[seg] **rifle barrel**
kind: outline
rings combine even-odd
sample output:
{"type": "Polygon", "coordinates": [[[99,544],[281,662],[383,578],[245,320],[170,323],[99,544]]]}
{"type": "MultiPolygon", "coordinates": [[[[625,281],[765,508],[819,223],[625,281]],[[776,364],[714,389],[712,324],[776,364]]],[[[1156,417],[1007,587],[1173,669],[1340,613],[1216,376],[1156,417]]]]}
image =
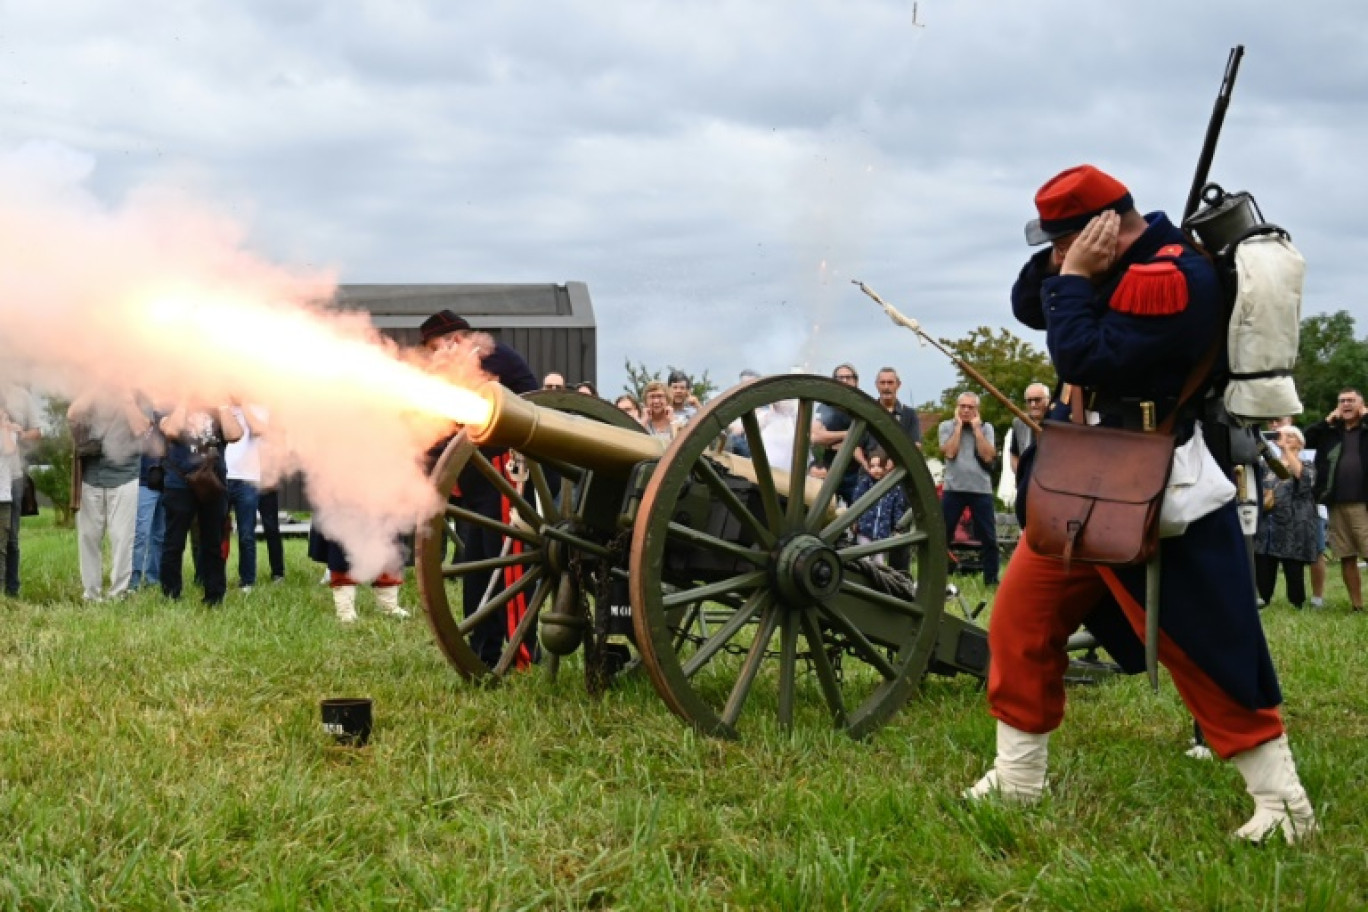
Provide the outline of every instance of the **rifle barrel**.
{"type": "Polygon", "coordinates": [[[1212,163],[1244,49],[1243,45],[1238,45],[1231,49],[1226,68],[1208,125],[1197,167],[1184,210],[1183,217],[1184,223],[1194,214],[1199,206],[1202,189],[1206,185],[1212,163]]]}

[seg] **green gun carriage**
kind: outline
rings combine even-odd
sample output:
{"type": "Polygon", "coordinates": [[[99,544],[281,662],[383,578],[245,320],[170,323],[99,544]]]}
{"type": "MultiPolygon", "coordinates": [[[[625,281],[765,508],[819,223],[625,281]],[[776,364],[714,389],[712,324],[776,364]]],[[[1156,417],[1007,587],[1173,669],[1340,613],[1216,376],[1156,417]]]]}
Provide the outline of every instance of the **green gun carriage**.
{"type": "Polygon", "coordinates": [[[508,521],[491,519],[452,503],[418,531],[416,560],[421,599],[437,642],[452,665],[467,678],[500,678],[515,668],[520,644],[535,636],[553,673],[561,657],[582,647],[591,688],[624,665],[642,668],[670,709],[703,733],[734,738],[751,722],[771,716],[784,726],[824,720],[859,738],[883,725],[915,692],[927,673],[987,675],[987,633],[970,618],[946,613],[947,550],[935,486],[920,451],[875,400],[848,386],[817,376],[789,375],[760,379],[713,398],[667,445],[607,402],[575,392],[542,391],[520,398],[495,383],[480,389],[494,411],[487,425],[462,429],[448,444],[430,475],[438,491],[449,493],[468,464],[498,488],[513,508],[508,521]],[[850,429],[823,481],[806,476],[812,419],[823,404],[839,408],[852,418],[850,429]],[[838,511],[835,489],[857,446],[870,440],[887,454],[894,467],[855,502],[838,511]],[[468,637],[482,620],[503,612],[515,597],[526,606],[498,662],[490,669],[472,650],[468,637]],[[476,523],[497,530],[510,545],[498,558],[447,561],[454,522],[476,523]],[[889,539],[861,544],[851,530],[893,486],[901,486],[908,508],[889,539]],[[767,451],[763,423],[775,408],[793,417],[792,445],[783,455],[767,451]],[[527,481],[515,485],[479,452],[481,447],[509,447],[521,455],[527,481]],[[455,582],[484,592],[478,611],[463,618],[455,582]],[[735,426],[740,428],[752,454],[743,460],[720,445],[735,426]],[[898,549],[911,549],[910,572],[891,570],[878,561],[898,549]],[[516,581],[502,586],[508,567],[522,571],[516,581]]]}

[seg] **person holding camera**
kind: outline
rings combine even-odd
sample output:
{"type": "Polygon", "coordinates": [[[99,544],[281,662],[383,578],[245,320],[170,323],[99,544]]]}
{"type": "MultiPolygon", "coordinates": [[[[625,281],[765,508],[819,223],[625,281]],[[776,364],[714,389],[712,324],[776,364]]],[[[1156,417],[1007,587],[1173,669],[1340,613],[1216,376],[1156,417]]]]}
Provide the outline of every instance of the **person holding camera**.
{"type": "Polygon", "coordinates": [[[1347,387],[1338,394],[1336,407],[1323,419],[1305,430],[1306,446],[1315,449],[1316,499],[1329,507],[1329,544],[1334,556],[1340,560],[1342,575],[1353,612],[1363,612],[1363,604],[1359,560],[1368,556],[1368,440],[1363,432],[1364,400],[1361,391],[1347,387]]]}
{"type": "Polygon", "coordinates": [[[945,463],[942,499],[942,508],[947,540],[951,540],[965,507],[970,510],[974,538],[981,543],[984,583],[996,586],[999,576],[999,555],[996,532],[996,520],[991,473],[991,467],[997,455],[993,425],[984,423],[979,413],[979,396],[969,391],[958,396],[955,416],[939,425],[939,440],[945,463]]]}
{"type": "Polygon", "coordinates": [[[1316,473],[1313,466],[1303,464],[1304,438],[1300,430],[1286,424],[1277,431],[1276,443],[1281,460],[1290,477],[1281,480],[1272,472],[1265,472],[1263,482],[1263,509],[1255,542],[1255,565],[1257,590],[1262,603],[1266,605],[1271,602],[1280,565],[1284,573],[1287,599],[1296,609],[1301,609],[1305,601],[1305,570],[1316,558],[1319,521],[1314,494],[1316,473]]]}

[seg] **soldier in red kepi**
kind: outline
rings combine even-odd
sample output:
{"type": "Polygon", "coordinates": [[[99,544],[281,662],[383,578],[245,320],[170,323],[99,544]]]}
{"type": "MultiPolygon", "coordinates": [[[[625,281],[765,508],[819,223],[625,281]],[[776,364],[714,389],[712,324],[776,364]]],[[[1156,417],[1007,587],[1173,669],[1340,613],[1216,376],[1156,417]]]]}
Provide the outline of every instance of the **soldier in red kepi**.
{"type": "MultiPolygon", "coordinates": [[[[1141,403],[1152,403],[1160,423],[1176,409],[1182,387],[1218,334],[1226,333],[1222,291],[1213,265],[1163,213],[1140,214],[1124,184],[1089,164],[1064,171],[1044,184],[1035,197],[1039,218],[1026,225],[1030,245],[1050,244],[1027,261],[1012,290],[1013,313],[1026,325],[1043,331],[1061,382],[1073,386],[1072,405],[1057,405],[1050,418],[1078,421],[1088,409],[1088,422],[1114,427],[1141,427],[1141,403]]],[[[1257,809],[1235,835],[1257,843],[1280,831],[1290,843],[1316,830],[1314,810],[1300,782],[1278,709],[1282,696],[1258,616],[1248,554],[1233,501],[1191,523],[1183,534],[1162,539],[1160,659],[1214,752],[1238,766],[1257,809]]],[[[994,795],[1027,802],[1037,800],[1045,786],[1048,739],[1064,718],[1065,640],[1081,624],[1086,625],[1129,672],[1143,669],[1146,568],[1069,564],[1034,552],[1024,537],[1014,554],[997,595],[989,633],[992,656],[988,694],[991,713],[997,720],[997,759],[992,769],[964,794],[975,801],[994,795]]],[[[1175,427],[1179,444],[1193,435],[1195,407],[1179,407],[1175,427]]],[[[1025,492],[1036,450],[1022,454],[1019,490],[1025,492]]]]}

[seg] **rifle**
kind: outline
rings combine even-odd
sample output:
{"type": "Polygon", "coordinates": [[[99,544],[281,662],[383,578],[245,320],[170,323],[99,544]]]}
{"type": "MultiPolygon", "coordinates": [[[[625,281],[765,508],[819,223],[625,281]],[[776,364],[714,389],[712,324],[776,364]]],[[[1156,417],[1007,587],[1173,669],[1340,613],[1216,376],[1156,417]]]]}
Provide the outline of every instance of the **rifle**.
{"type": "Polygon", "coordinates": [[[1184,223],[1197,211],[1203,189],[1206,185],[1218,141],[1244,49],[1243,45],[1238,45],[1231,49],[1222,81],[1208,125],[1201,152],[1183,214],[1184,223]]]}

